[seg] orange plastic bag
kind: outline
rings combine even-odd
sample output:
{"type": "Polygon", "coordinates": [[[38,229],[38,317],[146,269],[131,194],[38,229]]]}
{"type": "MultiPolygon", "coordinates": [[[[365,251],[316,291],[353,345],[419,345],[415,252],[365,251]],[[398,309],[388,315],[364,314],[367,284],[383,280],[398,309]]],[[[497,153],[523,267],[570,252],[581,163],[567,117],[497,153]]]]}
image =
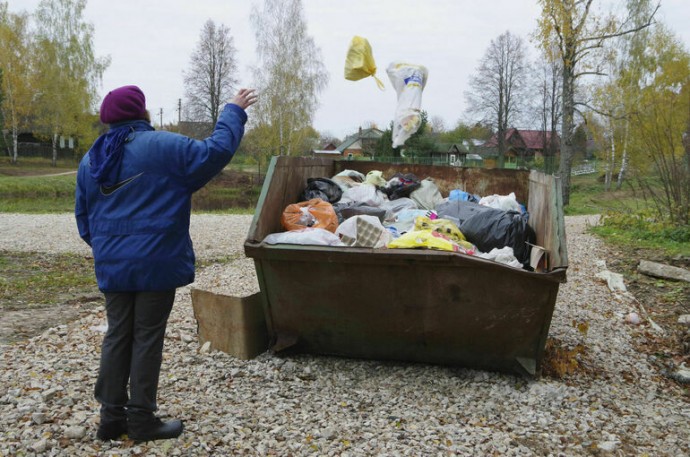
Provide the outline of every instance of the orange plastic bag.
{"type": "Polygon", "coordinates": [[[330,203],[318,198],[294,204],[288,205],[285,209],[281,217],[281,224],[287,231],[304,229],[306,227],[317,228],[321,228],[329,231],[335,233],[338,226],[338,219],[333,207],[330,203]]]}

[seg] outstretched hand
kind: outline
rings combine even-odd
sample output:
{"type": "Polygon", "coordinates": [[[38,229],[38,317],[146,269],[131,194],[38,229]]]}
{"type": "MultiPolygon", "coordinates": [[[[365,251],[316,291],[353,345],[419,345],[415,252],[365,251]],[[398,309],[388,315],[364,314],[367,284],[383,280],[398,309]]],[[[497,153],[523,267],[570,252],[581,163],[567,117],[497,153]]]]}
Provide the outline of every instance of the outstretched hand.
{"type": "Polygon", "coordinates": [[[250,106],[254,104],[257,100],[257,96],[254,89],[249,89],[243,88],[231,99],[229,103],[235,104],[242,108],[246,110],[250,106]]]}

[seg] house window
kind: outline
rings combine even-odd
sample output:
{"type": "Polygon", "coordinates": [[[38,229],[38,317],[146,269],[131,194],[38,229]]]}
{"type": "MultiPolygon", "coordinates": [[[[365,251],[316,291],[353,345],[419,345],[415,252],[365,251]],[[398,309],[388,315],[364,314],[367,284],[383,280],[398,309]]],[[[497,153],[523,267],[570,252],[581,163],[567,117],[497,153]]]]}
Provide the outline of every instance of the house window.
{"type": "Polygon", "coordinates": [[[456,156],[455,154],[451,154],[450,157],[450,162],[451,164],[455,164],[456,162],[456,156]]]}

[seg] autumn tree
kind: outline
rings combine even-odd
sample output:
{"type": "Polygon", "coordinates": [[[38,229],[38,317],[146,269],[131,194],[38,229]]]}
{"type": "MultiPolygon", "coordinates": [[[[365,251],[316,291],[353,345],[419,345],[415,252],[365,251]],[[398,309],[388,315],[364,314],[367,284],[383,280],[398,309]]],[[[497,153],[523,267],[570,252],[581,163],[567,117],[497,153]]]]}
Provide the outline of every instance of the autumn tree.
{"type": "Polygon", "coordinates": [[[93,25],[84,21],[83,14],[87,0],[41,0],[34,15],[36,24],[34,56],[33,64],[35,69],[33,76],[34,86],[37,90],[34,108],[34,124],[46,136],[51,139],[53,152],[53,165],[56,165],[58,140],[61,135],[80,137],[87,145],[94,138],[96,133],[93,128],[93,119],[90,113],[94,111],[98,96],[97,88],[101,81],[103,72],[109,64],[109,58],[97,58],[94,53],[93,37],[94,33],[93,25]]]}
{"type": "Polygon", "coordinates": [[[496,39],[492,40],[480,62],[477,71],[470,79],[470,91],[466,92],[466,96],[470,112],[482,116],[483,120],[491,123],[495,128],[498,144],[498,166],[503,168],[506,149],[505,135],[508,129],[515,121],[521,110],[527,85],[528,68],[526,64],[525,47],[521,38],[507,31],[496,39]]]}
{"type": "Polygon", "coordinates": [[[677,226],[690,224],[690,151],[687,147],[687,131],[690,124],[690,54],[672,33],[659,24],[649,38],[646,53],[643,83],[636,87],[638,104],[637,108],[630,117],[629,142],[631,166],[638,170],[640,181],[651,196],[660,217],[677,226]]]}
{"type": "Polygon", "coordinates": [[[255,107],[252,122],[253,126],[261,126],[267,135],[264,150],[270,154],[292,155],[301,153],[300,147],[307,132],[306,127],[311,125],[318,102],[318,96],[327,85],[328,75],[321,58],[321,52],[308,32],[301,0],[264,0],[262,9],[255,5],[250,16],[256,39],[259,63],[253,72],[256,86],[261,95],[255,107]]]}
{"type": "Polygon", "coordinates": [[[2,78],[0,82],[0,90],[2,97],[0,104],[0,111],[2,115],[0,126],[4,142],[8,142],[4,134],[5,129],[9,130],[11,146],[9,150],[12,163],[17,163],[18,149],[18,137],[20,129],[26,126],[30,112],[33,91],[30,87],[30,67],[29,62],[31,54],[30,49],[30,36],[28,30],[28,16],[24,14],[15,14],[8,12],[7,3],[0,3],[0,56],[0,70],[2,70],[2,78]]]}
{"type": "MultiPolygon", "coordinates": [[[[630,135],[630,117],[638,109],[640,90],[646,83],[649,75],[649,66],[655,58],[648,51],[653,27],[646,27],[633,34],[628,34],[609,41],[607,48],[608,65],[607,79],[595,91],[598,111],[608,126],[608,152],[606,156],[605,189],[610,191],[614,173],[618,168],[616,188],[620,189],[628,170],[630,135]]],[[[650,0],[627,0],[627,7],[630,23],[635,27],[642,26],[652,12],[653,6],[650,0]]]]}
{"type": "Polygon", "coordinates": [[[224,25],[217,26],[210,18],[204,25],[197,45],[191,56],[189,70],[184,72],[184,82],[186,97],[186,111],[193,120],[213,124],[217,121],[221,110],[232,96],[237,84],[236,76],[237,72],[236,51],[233,38],[230,34],[230,29],[224,25]]]}
{"type": "MultiPolygon", "coordinates": [[[[6,134],[4,127],[4,114],[2,109],[0,107],[0,150],[7,151],[9,157],[11,154],[7,146],[6,134]]],[[[3,84],[2,82],[3,78],[3,74],[1,66],[0,69],[0,106],[2,106],[4,98],[3,89],[2,90],[3,84]]]]}
{"type": "Polygon", "coordinates": [[[562,181],[564,205],[569,203],[570,189],[570,178],[573,154],[572,139],[575,123],[575,115],[578,104],[585,102],[576,100],[576,88],[580,80],[587,75],[599,75],[603,74],[598,57],[597,51],[602,49],[607,40],[636,32],[649,26],[658,7],[639,25],[631,24],[628,17],[621,21],[612,14],[605,16],[595,14],[593,6],[594,0],[538,0],[542,10],[538,25],[537,38],[550,59],[561,61],[562,99],[561,149],[559,169],[562,181]]]}

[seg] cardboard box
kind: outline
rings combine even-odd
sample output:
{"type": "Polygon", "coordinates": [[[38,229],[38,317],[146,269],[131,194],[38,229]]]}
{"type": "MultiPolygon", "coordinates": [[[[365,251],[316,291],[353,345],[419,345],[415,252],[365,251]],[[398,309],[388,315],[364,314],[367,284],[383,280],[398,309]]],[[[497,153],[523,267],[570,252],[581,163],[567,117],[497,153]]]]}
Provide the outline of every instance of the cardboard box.
{"type": "Polygon", "coordinates": [[[192,289],[191,293],[194,315],[197,322],[200,346],[210,340],[212,349],[219,350],[244,360],[251,359],[264,352],[268,349],[268,333],[259,293],[246,297],[235,297],[218,294],[198,289],[192,289]]]}

